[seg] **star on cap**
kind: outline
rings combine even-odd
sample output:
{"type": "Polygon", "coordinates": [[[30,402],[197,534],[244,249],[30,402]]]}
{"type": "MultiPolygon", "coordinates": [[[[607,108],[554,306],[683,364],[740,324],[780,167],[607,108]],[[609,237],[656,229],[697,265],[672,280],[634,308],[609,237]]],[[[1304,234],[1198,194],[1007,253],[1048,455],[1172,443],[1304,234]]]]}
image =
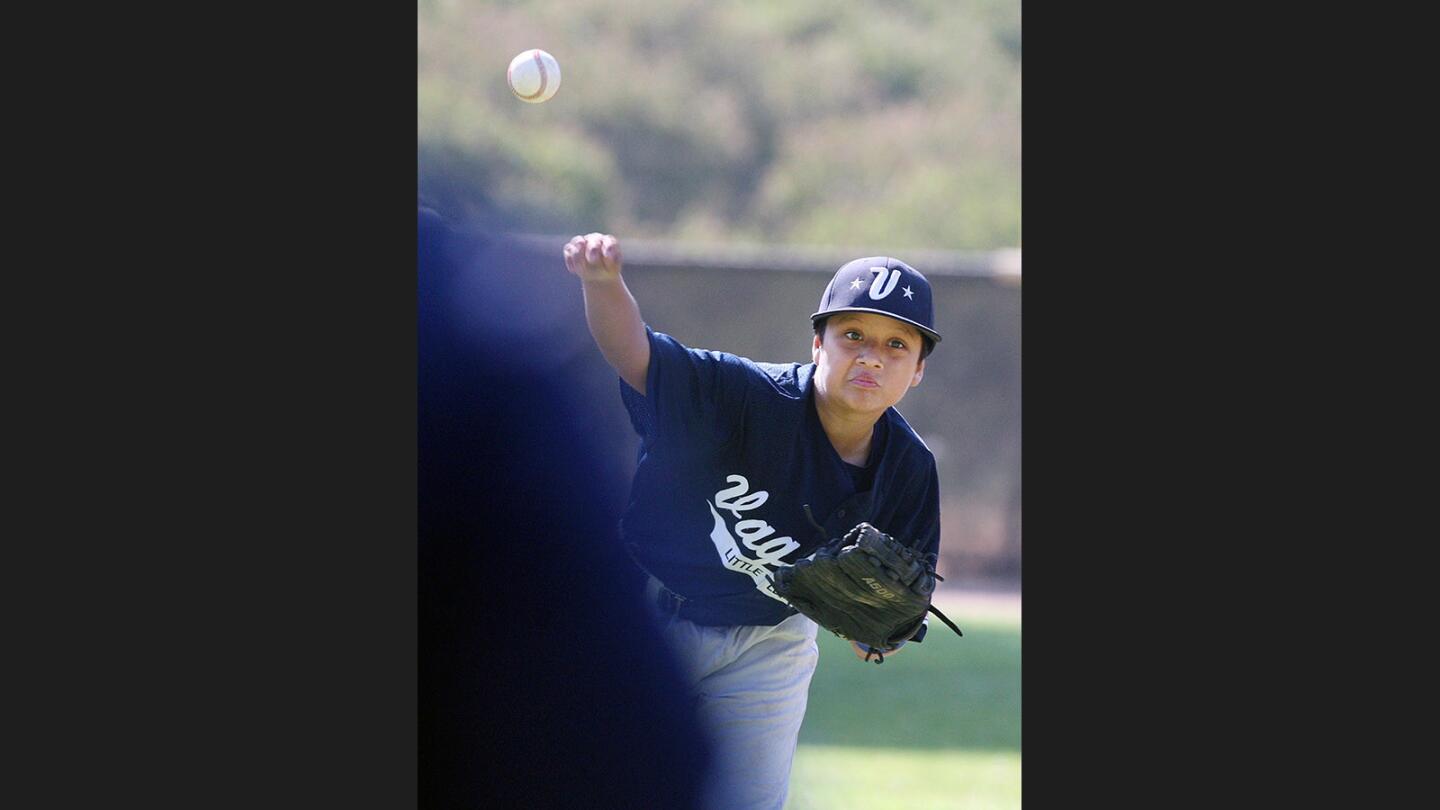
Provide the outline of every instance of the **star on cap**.
{"type": "Polygon", "coordinates": [[[902,288],[904,296],[909,299],[913,299],[913,290],[907,285],[906,287],[902,288]]]}
{"type": "Polygon", "coordinates": [[[858,277],[852,281],[850,285],[851,289],[860,289],[863,285],[863,277],[858,277]]]}

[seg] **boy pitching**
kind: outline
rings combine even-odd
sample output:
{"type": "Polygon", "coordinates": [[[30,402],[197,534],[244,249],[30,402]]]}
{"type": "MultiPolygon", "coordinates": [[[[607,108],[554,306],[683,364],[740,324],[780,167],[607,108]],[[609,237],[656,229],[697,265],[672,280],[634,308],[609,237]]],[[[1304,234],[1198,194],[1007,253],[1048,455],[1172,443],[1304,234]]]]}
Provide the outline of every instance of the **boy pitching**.
{"type": "MultiPolygon", "coordinates": [[[[846,263],[833,275],[812,318],[811,364],[758,362],[723,352],[693,349],[647,325],[622,277],[622,249],[613,235],[592,233],[572,238],[562,250],[567,269],[581,280],[588,326],[606,361],[618,372],[622,399],[641,441],[639,461],[621,528],[626,548],[649,577],[649,598],[663,621],[664,635],[684,665],[697,707],[718,748],[707,791],[711,807],[781,809],[787,795],[790,771],[817,657],[817,624],[791,607],[774,589],[774,575],[864,520],[934,560],[939,552],[939,496],[935,458],[894,407],[924,377],[925,359],[942,337],[933,329],[932,289],[923,275],[897,258],[865,257],[846,263]]],[[[852,643],[858,658],[898,652],[903,640],[883,651],[852,643]]],[[[923,623],[911,640],[924,637],[923,623]]]]}

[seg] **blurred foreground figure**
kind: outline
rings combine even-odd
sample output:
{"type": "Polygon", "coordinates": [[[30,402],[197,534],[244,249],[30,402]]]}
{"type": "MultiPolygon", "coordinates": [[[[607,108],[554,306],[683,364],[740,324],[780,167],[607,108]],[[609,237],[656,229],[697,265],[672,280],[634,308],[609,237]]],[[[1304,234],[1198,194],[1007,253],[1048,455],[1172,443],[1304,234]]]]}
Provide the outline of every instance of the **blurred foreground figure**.
{"type": "Polygon", "coordinates": [[[589,433],[581,389],[563,374],[569,331],[588,341],[582,316],[566,321],[554,308],[556,278],[564,275],[554,246],[540,253],[505,241],[459,232],[422,205],[418,221],[419,403],[419,807],[583,808],[696,807],[709,753],[680,678],[633,585],[633,568],[618,547],[616,517],[606,500],[615,491],[589,433]]]}

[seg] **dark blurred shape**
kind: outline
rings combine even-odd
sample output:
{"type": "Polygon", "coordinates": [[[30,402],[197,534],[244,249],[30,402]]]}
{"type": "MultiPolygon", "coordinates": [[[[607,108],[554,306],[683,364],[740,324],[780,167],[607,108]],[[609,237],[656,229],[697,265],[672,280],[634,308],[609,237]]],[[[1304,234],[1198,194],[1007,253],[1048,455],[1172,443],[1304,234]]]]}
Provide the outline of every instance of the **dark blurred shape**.
{"type": "MultiPolygon", "coordinates": [[[[478,807],[694,808],[709,754],[677,667],[642,605],[638,575],[618,545],[616,504],[622,488],[587,409],[588,386],[574,369],[592,360],[575,349],[589,343],[576,285],[563,268],[558,241],[551,249],[454,229],[422,205],[418,219],[419,392],[419,795],[421,808],[478,807]]],[[[614,375],[606,375],[607,395],[613,396],[614,375]]]]}

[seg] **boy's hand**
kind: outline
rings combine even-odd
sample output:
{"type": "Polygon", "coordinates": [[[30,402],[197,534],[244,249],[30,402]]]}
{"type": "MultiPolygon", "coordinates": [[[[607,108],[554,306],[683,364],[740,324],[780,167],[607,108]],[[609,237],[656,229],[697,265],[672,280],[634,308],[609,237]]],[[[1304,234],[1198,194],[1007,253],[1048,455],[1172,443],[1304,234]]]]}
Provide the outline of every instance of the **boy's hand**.
{"type": "Polygon", "coordinates": [[[621,252],[618,240],[612,235],[593,232],[583,236],[577,235],[566,244],[563,250],[564,261],[568,270],[585,282],[614,280],[620,276],[622,263],[621,252]]]}

